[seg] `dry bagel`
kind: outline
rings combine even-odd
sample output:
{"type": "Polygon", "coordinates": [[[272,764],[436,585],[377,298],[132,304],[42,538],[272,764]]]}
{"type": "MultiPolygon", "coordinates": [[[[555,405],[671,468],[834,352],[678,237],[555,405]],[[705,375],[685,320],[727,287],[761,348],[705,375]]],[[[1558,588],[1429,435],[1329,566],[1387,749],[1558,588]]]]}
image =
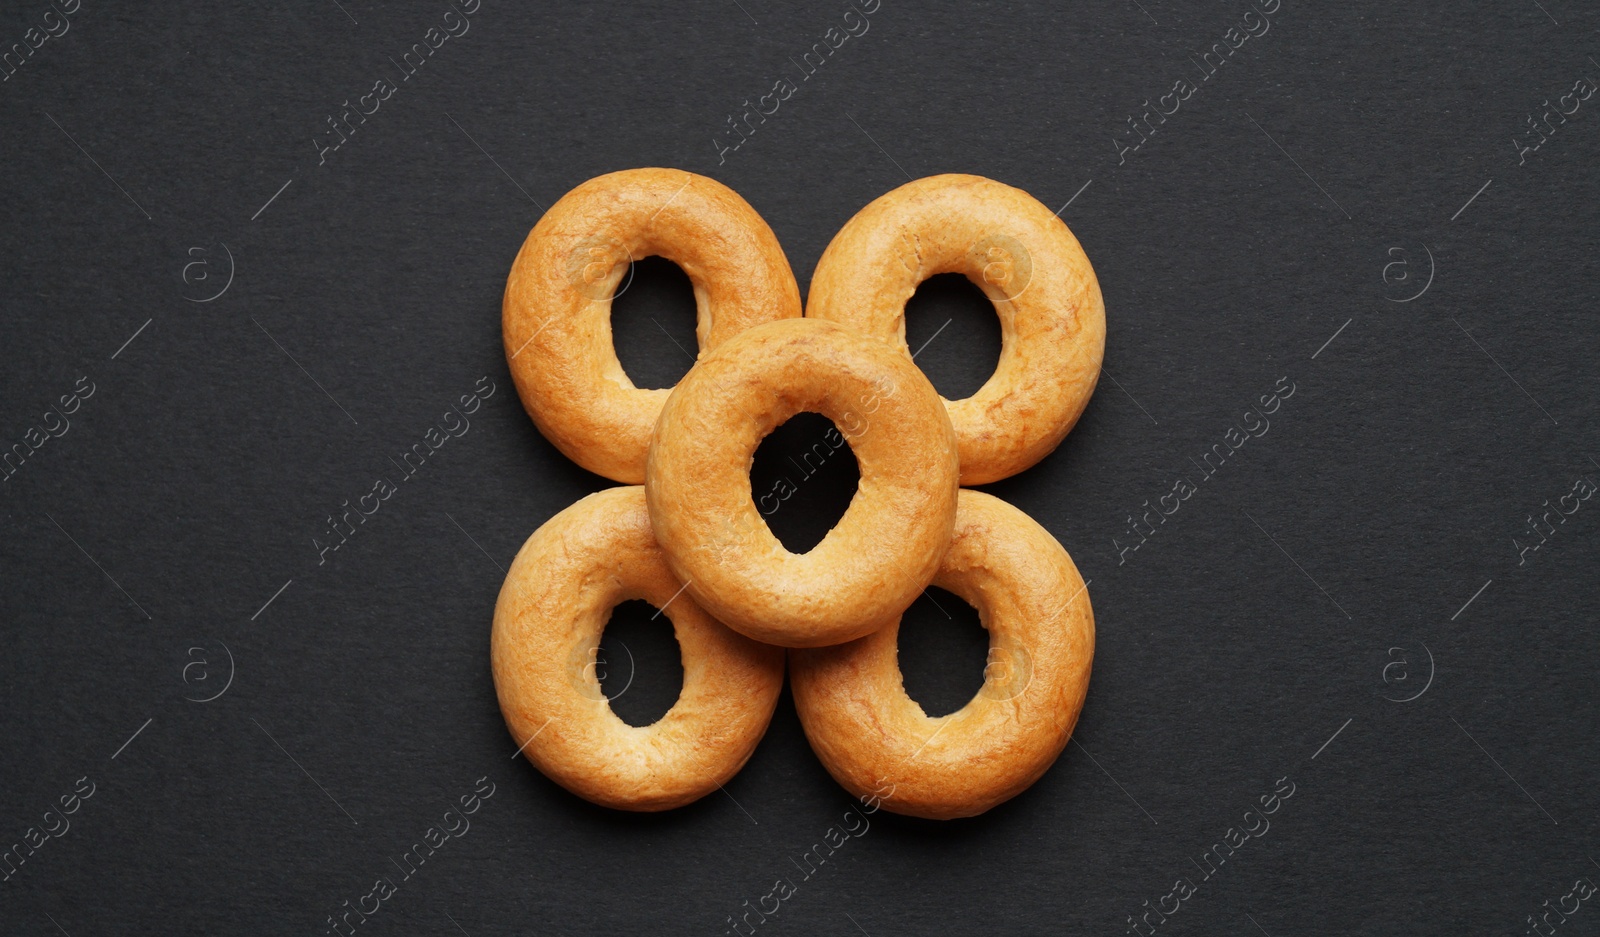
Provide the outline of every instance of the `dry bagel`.
{"type": "Polygon", "coordinates": [[[659,255],[681,266],[693,285],[698,313],[697,338],[705,351],[755,323],[800,316],[799,291],[786,258],[771,229],[741,197],[717,181],[682,171],[652,168],[616,172],[585,181],[558,201],[533,228],[512,266],[503,300],[503,339],[510,369],[523,404],[543,434],[567,456],[590,471],[631,485],[643,482],[650,433],[669,390],[636,388],[617,359],[611,336],[611,298],[631,261],[659,255]]]}
{"type": "Polygon", "coordinates": [[[496,605],[491,643],[492,672],[503,715],[523,754],[552,780],[581,797],[611,808],[657,812],[690,803],[728,781],[747,761],[767,728],[783,683],[783,651],[750,640],[723,626],[694,603],[668,568],[652,534],[642,487],[621,487],[594,493],[554,516],[528,539],[511,566],[496,605]],[[665,610],[681,649],[684,674],[681,696],[665,716],[649,727],[631,727],[613,713],[593,671],[594,655],[613,606],[636,597],[665,610]]]}
{"type": "Polygon", "coordinates": [[[837,233],[819,261],[807,298],[806,316],[837,322],[905,345],[905,305],[923,279],[952,271],[966,275],[993,302],[1001,324],[1002,350],[994,374],[973,396],[947,403],[959,446],[962,485],[986,484],[1013,475],[1047,456],[1065,437],[1085,408],[1097,382],[1105,341],[1104,303],[1092,266],[1066,224],[1026,192],[983,177],[952,174],[924,178],[899,187],[867,205],[837,233]]]}
{"type": "Polygon", "coordinates": [[[650,452],[646,491],[653,528],[672,568],[700,604],[733,629],[761,641],[791,647],[820,646],[858,638],[886,624],[911,603],[931,579],[948,544],[956,503],[958,464],[949,420],[933,387],[909,359],[884,341],[823,320],[793,319],[753,326],[705,355],[670,395],[656,428],[650,452]],[[815,548],[804,554],[790,554],[768,529],[753,502],[748,472],[760,440],[790,417],[806,410],[829,417],[849,442],[860,467],[860,486],[844,516],[815,548]]]}
{"type": "Polygon", "coordinates": [[[840,646],[790,651],[790,672],[796,707],[809,741],[830,774],[855,796],[875,799],[891,812],[936,819],[977,815],[1023,791],[1043,774],[1066,746],[1086,696],[1094,645],[1093,615],[1083,580],[1068,554],[1048,532],[1018,509],[980,491],[961,490],[953,539],[933,584],[957,594],[977,608],[992,642],[984,687],[962,710],[932,719],[905,693],[897,661],[897,622],[867,637],[840,646]]]}

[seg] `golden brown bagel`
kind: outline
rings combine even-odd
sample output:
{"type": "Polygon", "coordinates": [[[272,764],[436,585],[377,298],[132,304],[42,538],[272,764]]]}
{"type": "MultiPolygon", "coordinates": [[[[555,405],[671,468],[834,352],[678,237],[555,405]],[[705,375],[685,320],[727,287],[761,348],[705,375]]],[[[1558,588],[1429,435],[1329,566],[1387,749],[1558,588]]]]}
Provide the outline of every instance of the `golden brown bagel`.
{"type": "Polygon", "coordinates": [[[897,662],[898,622],[850,644],[789,652],[795,704],[808,739],[830,774],[855,796],[876,798],[889,811],[940,820],[979,814],[1023,791],[1044,773],[1066,745],[1086,696],[1094,645],[1093,615],[1084,583],[1068,554],[1048,532],[1015,507],[980,492],[961,490],[952,544],[933,583],[958,595],[977,608],[992,642],[984,686],[962,710],[932,719],[905,692],[897,662]]]}
{"type": "Polygon", "coordinates": [[[671,394],[657,424],[650,452],[646,489],[652,524],[669,564],[699,603],[731,628],[760,641],[791,647],[821,646],[862,637],[896,617],[929,583],[947,546],[956,503],[958,464],[949,420],[935,391],[909,358],[882,340],[822,320],[789,319],[751,327],[705,355],[671,394]],[[795,414],[809,410],[830,418],[849,442],[860,467],[859,487],[843,517],[813,550],[799,555],[788,552],[765,525],[752,499],[749,475],[754,451],[765,436],[795,414]]]}
{"type": "Polygon", "coordinates": [[[643,482],[650,433],[669,390],[636,388],[619,363],[612,341],[610,315],[613,292],[632,261],[659,255],[681,266],[693,285],[698,312],[697,334],[701,350],[709,349],[754,323],[800,316],[799,292],[788,263],[772,230],[741,197],[717,181],[682,171],[650,168],[616,172],[585,181],[558,201],[533,228],[512,266],[503,300],[503,340],[511,372],[524,406],[543,434],[567,456],[590,471],[629,484],[643,482]]]}
{"type": "Polygon", "coordinates": [[[985,484],[1021,472],[1051,452],[1076,423],[1095,387],[1104,350],[1105,328],[1103,299],[1090,263],[1066,224],[1026,192],[983,177],[951,174],[924,178],[899,187],[867,205],[836,234],[818,263],[807,301],[806,316],[834,321],[905,345],[905,305],[922,281],[939,273],[962,272],[992,300],[1001,323],[1002,349],[994,375],[974,395],[947,404],[959,447],[962,485],[985,484]]]}
{"type": "Polygon", "coordinates": [[[513,561],[497,602],[491,641],[491,663],[500,706],[514,740],[536,767],[567,790],[605,807],[658,812],[692,802],[729,780],[751,756],[773,713],[783,680],[783,651],[735,634],[704,612],[673,578],[652,535],[642,487],[621,487],[594,493],[553,517],[530,537],[513,561]],[[648,727],[632,727],[614,715],[594,673],[595,652],[613,606],[636,597],[665,610],[680,646],[684,673],[681,696],[664,717],[648,727]]]}

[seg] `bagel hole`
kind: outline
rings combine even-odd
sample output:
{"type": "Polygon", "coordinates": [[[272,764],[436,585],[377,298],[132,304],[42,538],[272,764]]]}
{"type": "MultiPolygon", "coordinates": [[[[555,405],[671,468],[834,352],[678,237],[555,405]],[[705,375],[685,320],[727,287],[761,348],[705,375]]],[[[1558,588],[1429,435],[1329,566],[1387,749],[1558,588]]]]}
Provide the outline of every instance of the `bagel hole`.
{"type": "Polygon", "coordinates": [[[906,342],[917,364],[939,393],[947,400],[960,400],[974,395],[996,370],[1002,346],[1002,334],[996,308],[982,290],[960,273],[934,275],[921,283],[905,308],[906,342]]]}
{"type": "Polygon", "coordinates": [[[673,387],[694,364],[698,345],[696,330],[698,312],[691,281],[680,267],[663,257],[647,257],[632,263],[618,285],[611,306],[612,341],[619,361],[635,387],[651,389],[673,387]]]}
{"type": "Polygon", "coordinates": [[[675,704],[682,692],[683,670],[681,651],[670,620],[653,606],[641,600],[630,600],[616,605],[603,632],[595,660],[594,671],[614,713],[629,726],[649,726],[660,720],[675,704]]]}
{"type": "Polygon", "coordinates": [[[898,662],[907,695],[919,704],[929,717],[944,716],[961,709],[976,696],[984,684],[990,641],[977,610],[960,597],[937,587],[929,587],[902,615],[898,638],[898,662]]]}
{"type": "Polygon", "coordinates": [[[791,553],[804,554],[815,548],[842,517],[855,494],[859,480],[859,466],[846,438],[828,418],[817,413],[801,412],[774,430],[760,443],[754,455],[750,476],[752,494],[758,510],[774,535],[791,553]]]}

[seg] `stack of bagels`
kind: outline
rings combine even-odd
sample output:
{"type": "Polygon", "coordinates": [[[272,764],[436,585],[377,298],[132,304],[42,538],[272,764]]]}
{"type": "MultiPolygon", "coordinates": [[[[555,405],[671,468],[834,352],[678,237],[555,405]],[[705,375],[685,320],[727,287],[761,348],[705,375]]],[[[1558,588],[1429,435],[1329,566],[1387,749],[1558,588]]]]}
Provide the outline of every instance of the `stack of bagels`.
{"type": "Polygon", "coordinates": [[[1064,749],[1085,699],[1094,645],[1093,617],[1084,581],[1058,540],[1018,508],[965,486],[998,481],[1032,466],[1059,444],[1083,412],[1100,372],[1105,332],[1103,300],[1089,261],[1064,222],[1027,193],[981,176],[941,175],[910,182],[867,205],[834,237],[816,268],[803,316],[796,279],[771,228],[738,194],[712,179],[677,170],[638,169],[592,178],[561,198],[534,227],[514,262],[504,296],[502,337],[523,406],[545,436],[575,463],[624,485],[592,494],[551,518],[521,548],[500,591],[492,632],[492,667],[501,709],[519,750],[547,776],[582,798],[614,808],[655,812],[690,803],[726,783],[749,759],[772,718],[787,667],[803,731],[826,768],[846,790],[896,813],[939,819],[976,815],[1016,795],[1040,777],[1064,749]],[[771,533],[753,501],[749,475],[755,448],[767,434],[801,411],[822,414],[848,439],[861,471],[858,489],[842,518],[813,550],[792,554],[771,533]],[[617,359],[610,333],[611,298],[633,260],[663,256],[688,274],[697,303],[699,353],[693,369],[672,389],[636,389],[617,359]],[[945,401],[916,366],[905,340],[905,305],[923,279],[949,271],[965,275],[991,299],[1001,323],[1002,349],[994,375],[968,399],[945,401]],[[975,607],[991,639],[984,685],[962,710],[931,719],[903,688],[895,650],[900,615],[929,585],[949,590],[975,607]],[[632,727],[613,714],[596,674],[596,651],[615,605],[642,598],[670,620],[683,657],[683,688],[675,705],[652,726],[632,727]]]}

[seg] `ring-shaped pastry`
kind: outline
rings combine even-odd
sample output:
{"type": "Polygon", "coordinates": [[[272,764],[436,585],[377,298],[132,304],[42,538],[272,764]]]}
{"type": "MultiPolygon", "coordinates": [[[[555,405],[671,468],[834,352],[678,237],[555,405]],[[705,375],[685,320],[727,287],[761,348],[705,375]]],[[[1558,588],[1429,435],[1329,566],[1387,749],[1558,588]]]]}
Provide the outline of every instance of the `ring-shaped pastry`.
{"type": "Polygon", "coordinates": [[[929,584],[948,544],[956,506],[958,466],[950,422],[934,389],[909,358],[881,340],[823,320],[799,319],[755,325],[706,354],[674,390],[662,412],[651,446],[646,488],[652,524],[670,565],[699,603],[729,627],[757,640],[789,647],[823,646],[862,637],[894,619],[929,584]],[[767,527],[753,502],[749,474],[755,449],[766,435],[800,411],[828,416],[848,441],[860,467],[859,487],[844,515],[815,548],[804,554],[789,553],[767,527]]]}
{"type": "Polygon", "coordinates": [[[749,640],[720,624],[681,592],[652,535],[643,490],[636,486],[608,489],[586,497],[553,517],[530,537],[513,561],[497,602],[491,641],[491,665],[502,714],[522,753],[547,776],[576,795],[608,807],[639,811],[661,811],[692,802],[730,780],[750,757],[770,722],[783,684],[783,651],[749,640]],[[630,599],[642,599],[662,609],[674,628],[683,662],[683,687],[679,699],[659,721],[646,727],[629,726],[613,713],[595,674],[595,654],[613,606],[630,599]]]}
{"type": "Polygon", "coordinates": [[[543,434],[568,457],[590,471],[627,484],[643,483],[650,433],[669,390],[637,388],[620,365],[612,340],[610,300],[632,261],[659,255],[679,265],[692,283],[698,312],[697,337],[703,352],[753,324],[801,315],[798,287],[775,234],[749,204],[720,182],[684,171],[649,168],[610,173],[582,183],[553,205],[533,228],[512,266],[503,300],[502,329],[508,364],[525,408],[543,434]]]}
{"type": "Polygon", "coordinates": [[[1094,647],[1093,614],[1083,580],[1065,549],[1043,528],[1017,508],[981,492],[961,490],[953,540],[932,584],[955,593],[975,607],[992,640],[983,687],[962,710],[932,719],[905,692],[897,660],[898,622],[849,644],[790,652],[790,676],[796,707],[808,739],[829,773],[855,796],[875,799],[892,812],[936,820],[977,815],[1018,794],[1042,776],[1067,744],[1086,696],[1094,647]]]}
{"type": "Polygon", "coordinates": [[[994,375],[971,397],[947,402],[959,449],[962,486],[993,482],[1027,469],[1055,449],[1083,413],[1099,376],[1105,341],[1104,303],[1092,266],[1067,225],[1037,200],[1020,190],[980,176],[949,174],[920,179],[893,190],[864,207],[835,236],[818,263],[807,300],[806,316],[838,322],[905,346],[905,306],[921,282],[938,273],[963,273],[991,299],[1001,323],[1002,348],[994,375]]]}

